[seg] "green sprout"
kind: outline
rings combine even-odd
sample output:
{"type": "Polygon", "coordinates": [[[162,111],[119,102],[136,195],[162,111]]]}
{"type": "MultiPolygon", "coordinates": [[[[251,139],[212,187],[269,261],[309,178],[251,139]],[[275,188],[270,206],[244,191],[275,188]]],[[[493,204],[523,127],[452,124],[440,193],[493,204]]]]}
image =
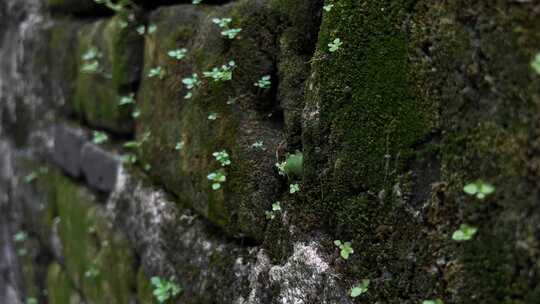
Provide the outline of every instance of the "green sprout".
{"type": "Polygon", "coordinates": [[[37,179],[40,175],[43,175],[47,173],[48,171],[47,167],[40,167],[37,171],[33,171],[24,177],[23,179],[25,183],[30,183],[37,179]]]}
{"type": "Polygon", "coordinates": [[[327,4],[329,5],[324,5],[323,8],[326,12],[330,12],[334,6],[334,4],[327,4]]]}
{"type": "Polygon", "coordinates": [[[128,141],[123,144],[123,147],[127,149],[139,149],[142,144],[141,142],[135,141],[128,141]]]}
{"type": "Polygon", "coordinates": [[[212,189],[215,190],[219,190],[221,187],[221,183],[225,182],[226,181],[226,177],[223,172],[222,170],[218,170],[209,174],[207,177],[207,179],[213,182],[212,185],[212,189]]]}
{"type": "Polygon", "coordinates": [[[433,300],[431,299],[429,300],[424,300],[423,299],[422,304],[444,304],[444,303],[441,299],[437,299],[433,300]]]}
{"type": "Polygon", "coordinates": [[[540,75],[540,52],[536,54],[534,59],[531,63],[531,67],[536,71],[536,73],[540,75]]]}
{"type": "Polygon", "coordinates": [[[458,230],[454,231],[452,235],[452,239],[459,242],[463,241],[467,241],[471,239],[476,233],[478,229],[474,227],[470,226],[466,224],[461,224],[458,230]]]}
{"type": "Polygon", "coordinates": [[[22,231],[18,231],[13,237],[13,240],[18,243],[26,241],[28,237],[28,233],[24,231],[20,230],[22,231]]]}
{"type": "Polygon", "coordinates": [[[158,77],[159,79],[163,79],[165,75],[166,72],[165,71],[161,66],[156,66],[158,67],[152,68],[150,70],[148,76],[150,78],[158,77]]]}
{"type": "Polygon", "coordinates": [[[137,161],[137,156],[133,154],[126,154],[121,157],[122,161],[123,162],[129,164],[135,164],[137,161]]]}
{"type": "Polygon", "coordinates": [[[179,141],[181,142],[176,143],[175,148],[175,150],[179,150],[183,149],[184,145],[185,145],[184,141],[179,141]]]}
{"type": "Polygon", "coordinates": [[[121,106],[129,104],[134,104],[135,102],[135,97],[134,93],[130,93],[129,95],[122,96],[120,97],[118,105],[121,106]]]}
{"type": "Polygon", "coordinates": [[[88,270],[85,271],[84,276],[87,278],[96,278],[100,273],[99,268],[98,270],[95,266],[91,266],[88,270]]]}
{"type": "Polygon", "coordinates": [[[188,91],[186,95],[185,94],[184,99],[190,99],[193,95],[191,91],[192,90],[196,87],[200,86],[201,84],[201,82],[198,77],[198,74],[194,73],[193,73],[191,77],[189,77],[182,79],[182,82],[188,91]]]}
{"type": "Polygon", "coordinates": [[[265,211],[266,218],[270,220],[273,220],[275,217],[277,212],[279,212],[282,210],[279,201],[276,202],[272,204],[272,209],[269,211],[265,211]]]}
{"type": "Polygon", "coordinates": [[[241,28],[231,28],[233,29],[228,29],[221,31],[221,35],[226,37],[231,40],[235,38],[242,30],[241,28]]]}
{"type": "Polygon", "coordinates": [[[138,26],[136,29],[137,32],[141,35],[147,34],[151,34],[155,32],[157,30],[157,26],[153,24],[147,27],[143,25],[138,26]]]}
{"type": "Polygon", "coordinates": [[[478,181],[465,185],[463,189],[464,192],[472,196],[476,196],[476,198],[483,200],[486,196],[494,192],[496,188],[492,185],[488,183],[478,180],[478,181]]]}
{"type": "Polygon", "coordinates": [[[139,117],[141,113],[139,109],[134,109],[132,112],[132,117],[135,119],[139,117]]]}
{"type": "Polygon", "coordinates": [[[298,183],[297,185],[296,183],[294,184],[290,184],[290,188],[289,190],[290,194],[292,194],[296,193],[300,191],[300,187],[298,183]]]}
{"type": "Polygon", "coordinates": [[[203,1],[201,0],[192,0],[192,4],[197,5],[201,3],[203,1]]]}
{"type": "Polygon", "coordinates": [[[174,277],[169,280],[162,279],[158,277],[151,277],[151,283],[154,287],[153,294],[158,301],[158,302],[163,303],[170,299],[174,298],[182,292],[182,288],[175,282],[174,277]]]}
{"type": "Polygon", "coordinates": [[[26,299],[25,304],[38,304],[38,300],[37,299],[33,297],[30,297],[26,299]]]}
{"type": "Polygon", "coordinates": [[[340,250],[340,254],[343,259],[348,259],[350,255],[350,254],[354,253],[354,251],[351,245],[351,242],[343,242],[339,240],[335,240],[334,243],[340,250]]]}
{"type": "Polygon", "coordinates": [[[106,133],[99,131],[93,131],[93,137],[92,142],[97,145],[102,144],[108,141],[109,138],[108,137],[106,133]]]}
{"type": "Polygon", "coordinates": [[[270,75],[266,75],[260,78],[254,85],[260,88],[265,89],[270,88],[271,84],[271,77],[270,75]]]}
{"type": "Polygon", "coordinates": [[[257,141],[250,146],[254,149],[258,149],[263,151],[267,150],[266,149],[264,145],[264,142],[262,141],[257,141]]]}
{"type": "Polygon", "coordinates": [[[214,18],[213,17],[212,22],[217,25],[221,28],[228,28],[229,23],[233,22],[232,21],[232,18],[214,18]]]}
{"type": "Polygon", "coordinates": [[[332,42],[328,44],[329,50],[331,52],[336,52],[341,47],[343,43],[339,38],[335,38],[332,42]]]}
{"type": "Polygon", "coordinates": [[[294,154],[289,154],[284,162],[274,164],[278,169],[278,173],[283,176],[287,176],[292,177],[290,176],[303,177],[303,155],[301,152],[297,152],[294,154]]]}
{"type": "Polygon", "coordinates": [[[370,281],[369,279],[363,279],[362,281],[352,288],[351,288],[350,292],[350,296],[353,298],[355,298],[367,292],[369,287],[370,281]]]}
{"type": "Polygon", "coordinates": [[[209,112],[208,119],[209,120],[213,121],[217,119],[218,115],[217,113],[213,112],[211,112],[210,114],[209,112]]]}
{"type": "Polygon", "coordinates": [[[203,72],[204,77],[208,78],[212,78],[215,82],[222,81],[228,81],[232,79],[232,72],[236,65],[234,61],[229,61],[229,63],[220,67],[214,67],[211,71],[207,71],[203,72]]]}
{"type": "Polygon", "coordinates": [[[231,162],[229,158],[229,154],[225,151],[227,150],[221,150],[223,151],[215,152],[212,154],[219,163],[220,161],[221,166],[223,167],[227,166],[231,164],[231,162]]]}
{"type": "Polygon", "coordinates": [[[171,50],[167,53],[169,57],[179,60],[183,59],[186,56],[187,50],[188,49],[182,48],[181,49],[171,50]]]}
{"type": "Polygon", "coordinates": [[[87,74],[98,74],[102,72],[100,68],[100,64],[99,61],[103,56],[103,54],[95,47],[91,47],[82,55],[82,59],[83,63],[81,68],[81,72],[87,74]]]}

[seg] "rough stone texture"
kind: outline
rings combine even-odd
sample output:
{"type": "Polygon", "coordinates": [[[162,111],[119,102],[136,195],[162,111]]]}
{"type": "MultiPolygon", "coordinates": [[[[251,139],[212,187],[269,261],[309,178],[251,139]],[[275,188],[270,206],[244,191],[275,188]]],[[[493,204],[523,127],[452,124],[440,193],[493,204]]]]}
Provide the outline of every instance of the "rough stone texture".
{"type": "Polygon", "coordinates": [[[81,167],[87,182],[88,182],[89,186],[101,191],[110,191],[114,188],[121,165],[121,161],[119,157],[102,149],[102,148],[91,143],[86,143],[82,149],[81,154],[81,167]]]}
{"type": "Polygon", "coordinates": [[[167,72],[163,79],[145,77],[141,85],[138,107],[142,113],[137,125],[138,138],[142,138],[147,132],[151,132],[150,140],[144,141],[141,154],[144,160],[152,165],[151,175],[156,177],[185,204],[189,204],[197,211],[233,235],[261,238],[264,225],[264,212],[278,196],[281,186],[274,165],[276,161],[276,150],[283,137],[279,129],[283,119],[278,105],[273,103],[276,85],[266,90],[259,89],[252,84],[265,75],[272,74],[275,69],[275,38],[271,30],[278,21],[261,1],[239,1],[232,4],[200,10],[191,5],[170,7],[159,9],[150,16],[150,23],[157,25],[157,31],[146,39],[144,76],[152,68],[160,66],[167,72]],[[220,165],[211,154],[225,149],[231,157],[231,165],[223,168],[227,180],[218,191],[213,191],[206,175],[220,169],[220,165]],[[227,64],[233,59],[237,66],[233,72],[232,81],[216,82],[209,78],[203,78],[203,72],[227,64]],[[230,15],[234,20],[230,27],[241,27],[242,31],[236,40],[228,40],[220,34],[221,30],[211,19],[230,15]],[[183,99],[187,92],[180,80],[196,72],[203,83],[194,91],[192,99],[183,99]],[[169,50],[182,47],[189,49],[185,59],[179,61],[166,56],[169,50]],[[251,147],[256,141],[263,141],[264,150],[251,147]],[[184,142],[184,147],[179,151],[174,148],[178,142],[184,142]],[[217,120],[207,119],[211,112],[217,113],[217,120]],[[227,103],[231,98],[235,100],[234,104],[227,103]]]}
{"type": "Polygon", "coordinates": [[[135,23],[123,31],[116,26],[122,17],[83,6],[53,10],[46,0],[9,0],[0,2],[0,162],[0,303],[21,303],[33,296],[40,303],[150,303],[155,301],[149,277],[175,278],[184,291],[170,303],[296,304],[329,303],[386,303],[415,304],[438,297],[446,303],[530,304],[540,299],[538,244],[540,76],[529,65],[540,49],[540,5],[532,1],[355,1],[261,0],[219,1],[195,6],[188,3],[161,8],[165,2],[146,2],[137,13],[137,22],[157,25],[157,32],[141,36],[135,34],[135,23]],[[215,82],[206,77],[188,101],[182,79],[232,61],[237,63],[231,81],[215,82]],[[102,50],[105,75],[80,75],[81,55],[93,44],[102,50]],[[50,127],[67,120],[76,129],[97,128],[109,133],[109,144],[97,146],[78,136],[78,131],[50,127]],[[218,191],[211,190],[207,175],[221,167],[211,153],[225,149],[233,162],[224,168],[227,180],[218,191]],[[279,176],[274,165],[298,150],[304,154],[303,175],[279,176]],[[479,178],[495,185],[495,192],[482,201],[465,194],[462,186],[479,178]],[[136,109],[140,110],[133,143],[131,108],[117,108],[118,96],[137,91],[136,109]],[[211,18],[232,17],[231,27],[243,29],[235,40],[225,39],[211,18]],[[479,229],[471,241],[453,242],[452,233],[464,222],[479,229]],[[370,280],[369,290],[354,300],[349,295],[350,288],[365,278],[370,280]],[[355,252],[347,259],[342,258],[333,240],[351,241],[355,252]],[[264,90],[253,85],[262,75],[271,75],[272,87],[264,90]],[[186,59],[171,59],[168,50],[187,47],[186,59]],[[158,65],[167,71],[163,79],[146,77],[158,65]],[[132,154],[130,167],[121,165],[119,153],[128,151],[132,154]],[[332,53],[328,44],[338,37],[344,43],[332,53]],[[300,193],[289,194],[290,183],[299,183],[300,193]],[[282,210],[265,214],[277,200],[282,210]],[[17,232],[27,232],[25,240],[14,240],[17,232]],[[261,140],[265,149],[251,147],[261,140]],[[217,120],[207,119],[211,112],[217,113],[217,120]],[[94,266],[100,274],[86,274],[94,266]]]}
{"type": "Polygon", "coordinates": [[[52,156],[53,161],[70,175],[74,177],[78,177],[81,175],[82,153],[83,147],[87,140],[86,136],[82,131],[71,128],[64,125],[57,125],[54,129],[54,149],[52,156]]]}

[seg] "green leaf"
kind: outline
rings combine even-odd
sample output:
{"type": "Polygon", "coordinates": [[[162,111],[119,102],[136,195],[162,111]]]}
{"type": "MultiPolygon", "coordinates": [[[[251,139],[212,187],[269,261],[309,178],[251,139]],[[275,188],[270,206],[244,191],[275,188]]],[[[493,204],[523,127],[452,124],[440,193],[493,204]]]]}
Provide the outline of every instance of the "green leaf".
{"type": "Polygon", "coordinates": [[[463,191],[468,194],[470,195],[474,195],[478,192],[478,188],[476,184],[477,183],[471,183],[464,186],[463,191]]]}
{"type": "Polygon", "coordinates": [[[350,292],[350,296],[353,298],[355,298],[367,292],[369,287],[370,281],[369,279],[363,279],[362,282],[361,282],[352,288],[350,292]]]}
{"type": "Polygon", "coordinates": [[[540,53],[537,53],[535,57],[531,63],[531,66],[536,73],[540,75],[540,53]]]}
{"type": "Polygon", "coordinates": [[[467,241],[471,239],[476,234],[477,230],[477,228],[470,226],[466,224],[461,224],[459,230],[457,230],[453,233],[452,238],[455,241],[461,242],[462,241],[467,241]]]}

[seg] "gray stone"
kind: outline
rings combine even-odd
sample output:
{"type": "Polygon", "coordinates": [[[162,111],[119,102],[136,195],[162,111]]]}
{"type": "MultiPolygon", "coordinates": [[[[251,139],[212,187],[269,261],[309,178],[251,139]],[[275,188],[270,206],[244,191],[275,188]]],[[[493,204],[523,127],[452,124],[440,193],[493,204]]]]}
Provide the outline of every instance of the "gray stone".
{"type": "Polygon", "coordinates": [[[112,190],[116,183],[118,173],[122,163],[119,157],[111,153],[104,150],[100,147],[91,143],[84,144],[82,151],[82,171],[89,186],[98,190],[108,192],[112,190]]]}
{"type": "Polygon", "coordinates": [[[78,177],[81,175],[81,166],[82,150],[84,145],[87,141],[87,138],[83,131],[71,128],[64,125],[57,125],[54,130],[54,152],[52,156],[54,163],[60,167],[71,176],[78,177]]]}

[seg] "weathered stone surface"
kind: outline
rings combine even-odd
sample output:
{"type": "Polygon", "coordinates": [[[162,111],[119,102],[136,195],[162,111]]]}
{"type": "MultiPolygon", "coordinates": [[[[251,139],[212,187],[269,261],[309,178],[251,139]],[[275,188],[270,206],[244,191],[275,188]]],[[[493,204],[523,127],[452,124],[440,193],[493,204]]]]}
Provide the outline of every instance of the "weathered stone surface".
{"type": "Polygon", "coordinates": [[[82,170],[88,184],[91,187],[101,191],[111,191],[114,187],[116,183],[118,174],[121,169],[122,164],[121,160],[118,156],[104,150],[95,144],[88,143],[84,145],[81,154],[82,165],[82,170]]]}
{"type": "Polygon", "coordinates": [[[271,75],[275,69],[274,65],[276,48],[272,28],[278,21],[264,4],[258,1],[241,1],[205,10],[205,14],[192,5],[177,6],[159,9],[150,16],[150,23],[157,25],[157,32],[147,37],[145,53],[145,75],[153,68],[161,66],[166,73],[163,79],[145,77],[141,85],[138,105],[142,113],[137,125],[138,137],[142,138],[147,132],[151,132],[151,138],[143,143],[142,154],[144,161],[152,165],[151,174],[156,177],[184,203],[190,205],[201,214],[233,235],[245,235],[261,239],[264,222],[264,212],[278,196],[281,186],[274,164],[276,160],[276,150],[283,137],[280,131],[282,116],[278,105],[274,103],[275,81],[271,89],[259,89],[253,84],[265,75],[271,75]],[[216,82],[210,78],[203,78],[203,72],[227,64],[232,59],[236,64],[231,81],[216,82]],[[236,39],[230,41],[220,34],[221,30],[211,19],[229,16],[234,20],[231,26],[243,29],[236,39]],[[181,78],[189,77],[197,72],[203,85],[193,90],[193,98],[183,99],[189,91],[182,87],[181,78]],[[227,181],[222,184],[221,189],[213,191],[207,175],[220,169],[224,171],[227,181]],[[222,168],[211,154],[225,149],[230,156],[231,164],[222,168]],[[183,47],[189,49],[184,60],[175,60],[167,55],[168,51],[183,47]],[[252,144],[263,141],[263,149],[254,148],[252,144]],[[184,147],[177,151],[174,146],[183,141],[184,147]],[[207,117],[212,113],[217,113],[217,119],[212,120],[207,117]],[[233,105],[227,100],[234,100],[233,105]]]}
{"type": "Polygon", "coordinates": [[[73,109],[84,121],[93,126],[104,128],[119,133],[131,133],[133,126],[131,105],[118,106],[121,97],[134,93],[139,82],[142,65],[143,37],[136,32],[137,23],[131,21],[126,27],[122,27],[123,19],[118,16],[105,20],[97,21],[81,28],[78,33],[78,56],[77,60],[78,72],[74,96],[71,101],[73,109]],[[94,64],[94,71],[88,72],[83,72],[84,68],[94,64]],[[83,58],[94,50],[94,56],[83,58]]]}
{"type": "Polygon", "coordinates": [[[57,125],[54,129],[54,140],[53,161],[70,175],[77,177],[81,176],[82,152],[84,144],[87,143],[87,135],[81,130],[68,127],[65,125],[57,125]]]}
{"type": "Polygon", "coordinates": [[[193,214],[189,210],[180,208],[163,191],[146,185],[135,176],[126,173],[121,175],[117,188],[111,194],[107,203],[107,209],[110,217],[121,230],[125,231],[141,256],[142,265],[147,273],[164,277],[175,275],[184,288],[184,292],[178,300],[182,303],[213,303],[217,293],[222,303],[254,304],[259,303],[351,303],[347,296],[346,290],[338,284],[330,264],[334,256],[325,254],[321,247],[321,240],[312,238],[298,236],[290,256],[285,257],[282,264],[274,264],[264,248],[240,245],[214,233],[212,228],[205,219],[193,214]]]}

